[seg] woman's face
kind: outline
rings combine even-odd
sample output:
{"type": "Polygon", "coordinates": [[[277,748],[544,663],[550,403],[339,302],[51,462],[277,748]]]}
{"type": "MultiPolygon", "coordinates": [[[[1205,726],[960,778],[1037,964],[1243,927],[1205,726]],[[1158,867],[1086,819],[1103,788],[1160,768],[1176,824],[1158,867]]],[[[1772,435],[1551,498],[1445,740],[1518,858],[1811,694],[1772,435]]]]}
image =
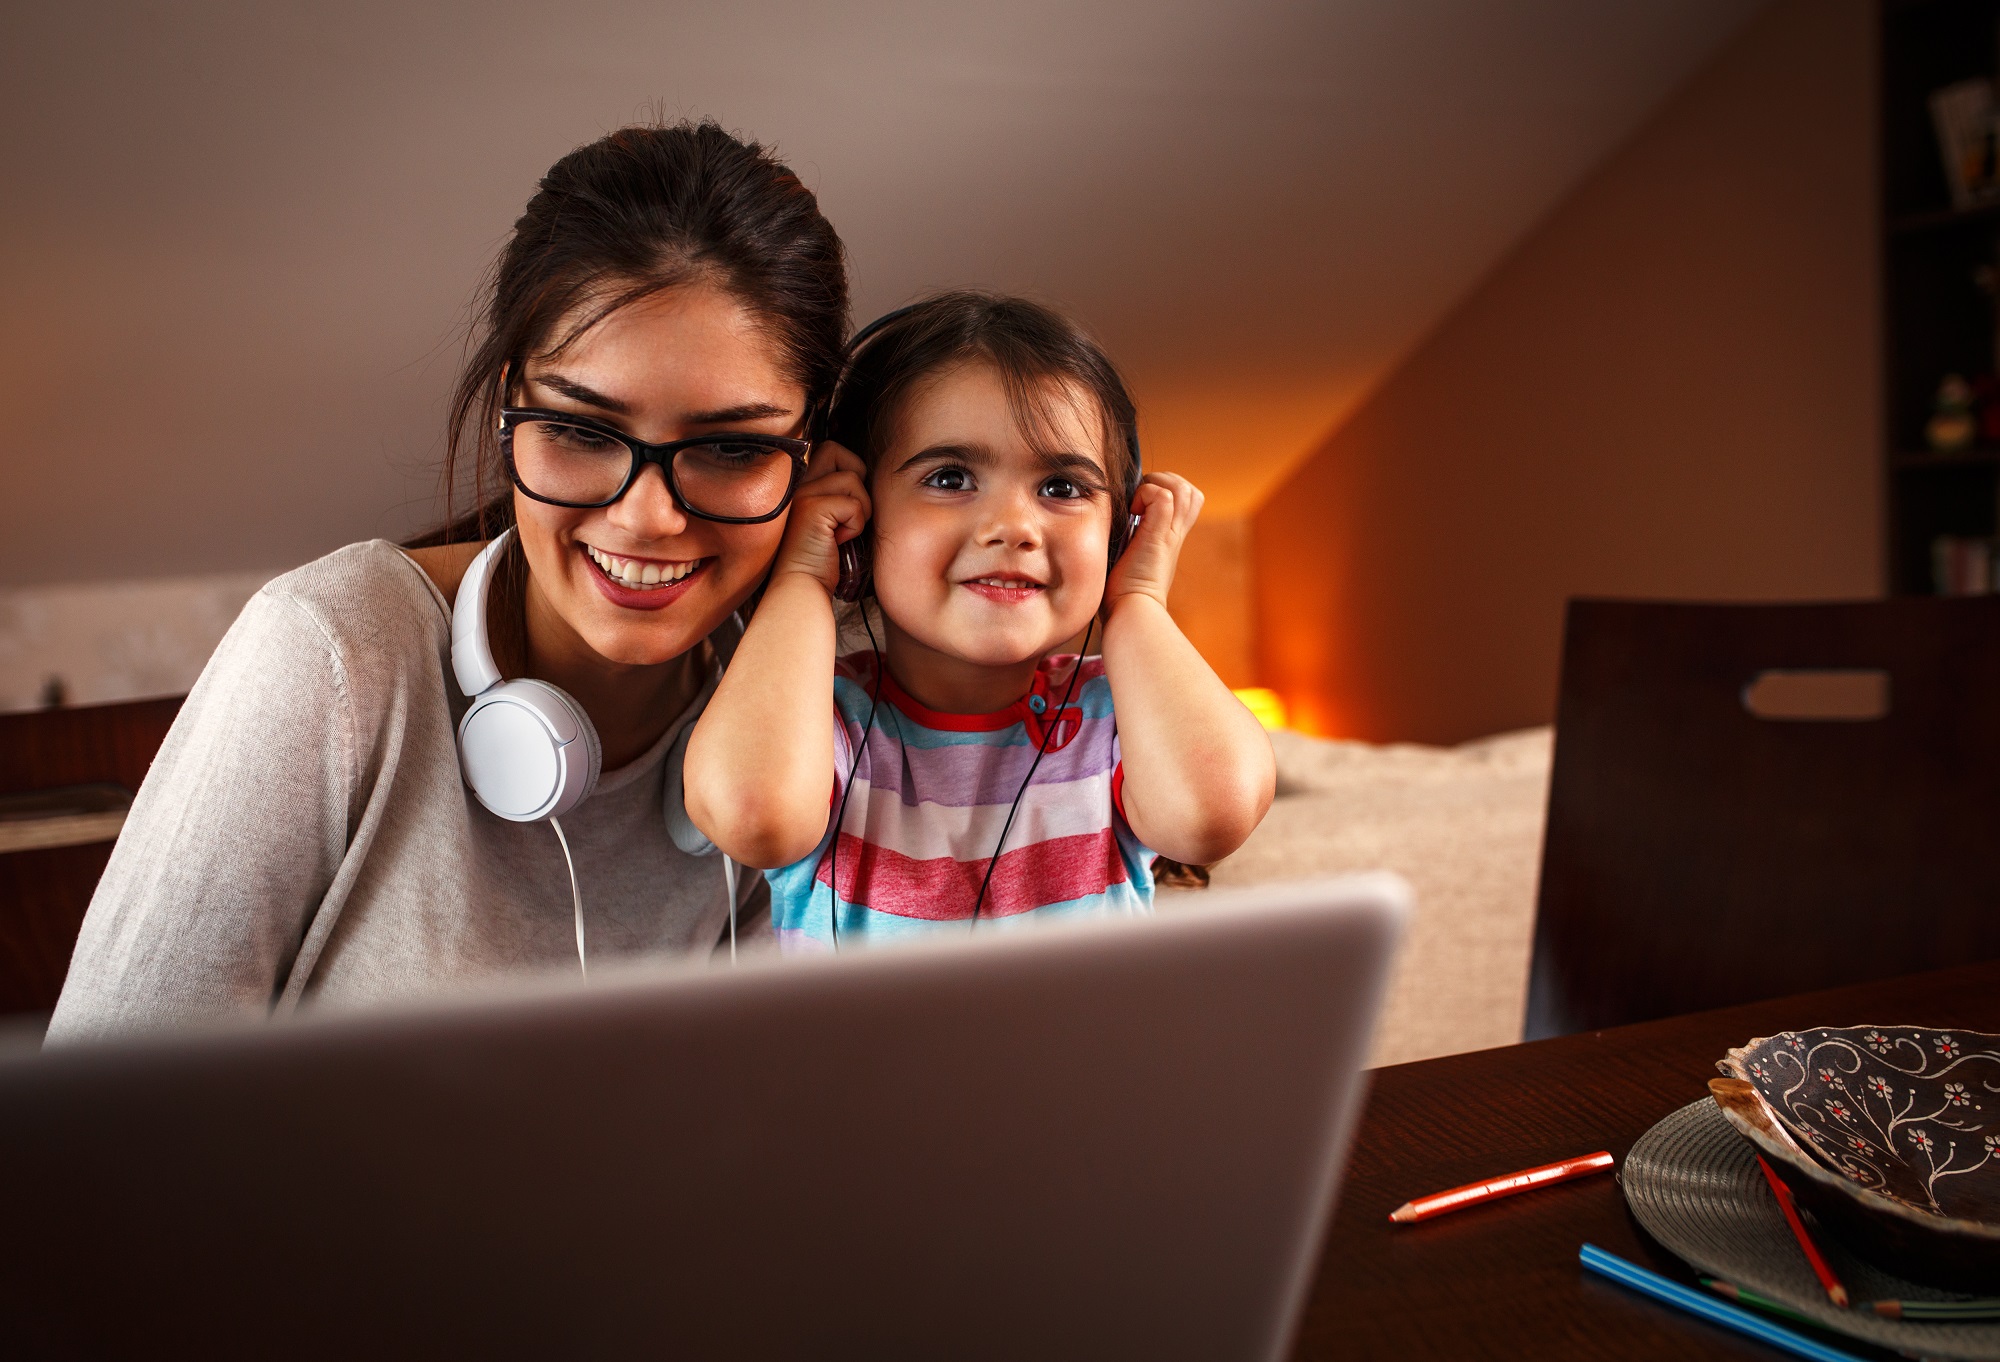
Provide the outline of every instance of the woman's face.
{"type": "Polygon", "coordinates": [[[913,388],[902,404],[871,480],[875,593],[890,627],[931,655],[977,666],[1013,666],[1034,660],[1081,632],[1101,604],[1106,583],[1111,501],[1101,422],[1089,395],[1073,390],[1051,391],[1045,437],[1032,441],[1025,435],[997,370],[985,362],[969,362],[944,371],[913,388]]]}
{"type": "MultiPolygon", "coordinates": [[[[527,606],[531,647],[577,653],[584,649],[621,666],[649,666],[672,660],[697,644],[747,597],[772,561],[785,527],[784,515],[763,524],[728,525],[692,517],[677,507],[658,467],[649,464],[619,502],[588,511],[553,506],[514,492],[518,530],[530,572],[527,606]]],[[[658,293],[618,309],[555,356],[528,359],[513,384],[507,402],[592,416],[650,443],[721,431],[802,436],[805,390],[785,371],[779,351],[750,312],[724,289],[699,282],[658,293]]]]}

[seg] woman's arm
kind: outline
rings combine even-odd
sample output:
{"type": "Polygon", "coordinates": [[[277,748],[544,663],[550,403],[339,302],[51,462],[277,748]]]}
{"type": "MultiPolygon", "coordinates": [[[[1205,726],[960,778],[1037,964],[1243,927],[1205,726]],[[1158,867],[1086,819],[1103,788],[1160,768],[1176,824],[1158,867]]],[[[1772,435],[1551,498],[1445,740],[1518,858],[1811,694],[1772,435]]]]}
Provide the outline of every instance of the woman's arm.
{"type": "Polygon", "coordinates": [[[1166,600],[1182,543],[1199,514],[1203,494],[1176,474],[1151,474],[1143,482],[1132,509],[1143,517],[1130,547],[1115,566],[1107,592],[1104,658],[1112,692],[1124,767],[1122,802],[1132,831],[1147,847],[1169,858],[1191,864],[1211,864],[1237,849],[1261,821],[1275,793],[1275,763],[1271,745],[1260,725],[1193,648],[1166,611],[1166,600]]]}
{"type": "Polygon", "coordinates": [[[838,545],[861,531],[870,509],[859,457],[831,442],[814,451],[812,473],[793,503],[784,540],[762,599],[723,677],[690,738],[684,770],[687,814],[697,827],[726,854],[743,864],[766,869],[789,864],[810,853],[825,834],[834,779],[834,666],[837,638],[831,591],[838,578],[838,545]]]}
{"type": "Polygon", "coordinates": [[[356,740],[339,664],[326,637],[303,609],[288,597],[267,590],[251,600],[223,640],[187,700],[145,778],[85,918],[47,1037],[56,1043],[193,1021],[267,1014],[285,984],[310,923],[342,862],[350,816],[356,740]]]}

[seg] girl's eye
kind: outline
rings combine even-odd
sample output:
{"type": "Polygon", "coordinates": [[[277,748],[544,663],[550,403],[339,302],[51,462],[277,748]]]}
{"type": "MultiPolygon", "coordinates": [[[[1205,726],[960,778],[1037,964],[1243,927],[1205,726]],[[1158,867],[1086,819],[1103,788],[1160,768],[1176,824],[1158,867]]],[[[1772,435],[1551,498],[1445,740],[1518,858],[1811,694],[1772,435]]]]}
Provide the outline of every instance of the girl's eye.
{"type": "Polygon", "coordinates": [[[1073,480],[1062,476],[1055,476],[1045,480],[1040,489],[1040,495],[1057,499],[1081,499],[1089,496],[1091,492],[1073,480]]]}
{"type": "Polygon", "coordinates": [[[968,490],[972,484],[968,470],[954,466],[946,466],[933,470],[922,479],[922,485],[939,490],[954,492],[968,490]]]}

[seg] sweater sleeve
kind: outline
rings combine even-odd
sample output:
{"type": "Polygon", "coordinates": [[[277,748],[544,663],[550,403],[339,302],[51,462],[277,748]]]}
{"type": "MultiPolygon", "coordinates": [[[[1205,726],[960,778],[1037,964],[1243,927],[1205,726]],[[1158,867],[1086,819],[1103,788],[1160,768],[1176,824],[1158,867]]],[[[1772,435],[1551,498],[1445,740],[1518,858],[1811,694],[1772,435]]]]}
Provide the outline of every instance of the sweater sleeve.
{"type": "Polygon", "coordinates": [[[190,1022],[268,1014],[346,850],[357,766],[352,702],[338,652],[315,620],[294,598],[268,588],[249,602],[204,669],[145,779],[87,912],[47,1038],[59,1043],[190,1022]]]}

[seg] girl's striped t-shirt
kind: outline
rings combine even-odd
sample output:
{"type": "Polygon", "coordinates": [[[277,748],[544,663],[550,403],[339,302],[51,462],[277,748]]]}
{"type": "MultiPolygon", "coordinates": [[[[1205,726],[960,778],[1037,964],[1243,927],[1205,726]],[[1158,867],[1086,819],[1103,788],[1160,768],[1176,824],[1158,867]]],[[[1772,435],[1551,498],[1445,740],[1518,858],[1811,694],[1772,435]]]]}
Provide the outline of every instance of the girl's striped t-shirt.
{"type": "Polygon", "coordinates": [[[1056,656],[1043,664],[1023,699],[993,714],[959,715],[928,710],[903,691],[884,669],[874,723],[855,763],[876,685],[876,657],[865,652],[841,659],[836,669],[835,779],[831,807],[838,812],[851,766],[854,780],[839,828],[832,825],[812,855],[769,873],[774,925],[786,950],[824,949],[839,944],[967,929],[994,849],[1023,780],[1035,766],[978,911],[979,926],[1011,927],[1027,920],[1086,914],[1145,914],[1152,909],[1151,855],[1126,824],[1121,803],[1122,768],[1110,687],[1101,657],[1056,656]],[[1079,668],[1067,706],[1057,713],[1075,668],[1079,668]],[[1046,736],[1046,754],[1033,765],[1046,736]]]}

